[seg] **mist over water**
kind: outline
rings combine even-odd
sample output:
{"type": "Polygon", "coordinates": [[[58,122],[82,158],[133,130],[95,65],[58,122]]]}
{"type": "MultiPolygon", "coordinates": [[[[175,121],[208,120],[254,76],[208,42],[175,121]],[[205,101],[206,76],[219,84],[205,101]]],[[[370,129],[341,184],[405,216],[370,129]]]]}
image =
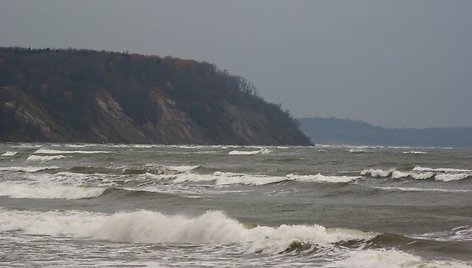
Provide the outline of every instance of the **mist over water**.
{"type": "Polygon", "coordinates": [[[0,266],[127,267],[333,267],[472,267],[472,151],[447,148],[317,146],[307,147],[261,146],[175,146],[141,145],[53,144],[1,144],[0,149],[0,266]]]}

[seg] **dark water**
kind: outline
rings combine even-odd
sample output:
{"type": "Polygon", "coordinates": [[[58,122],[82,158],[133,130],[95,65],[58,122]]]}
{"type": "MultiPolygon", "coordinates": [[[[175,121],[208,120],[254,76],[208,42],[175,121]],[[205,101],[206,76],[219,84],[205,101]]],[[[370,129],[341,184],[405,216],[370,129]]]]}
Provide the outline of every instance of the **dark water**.
{"type": "Polygon", "coordinates": [[[245,267],[472,267],[472,151],[444,148],[337,147],[329,146],[295,147],[177,146],[56,144],[1,144],[0,152],[0,266],[9,267],[245,267]]]}

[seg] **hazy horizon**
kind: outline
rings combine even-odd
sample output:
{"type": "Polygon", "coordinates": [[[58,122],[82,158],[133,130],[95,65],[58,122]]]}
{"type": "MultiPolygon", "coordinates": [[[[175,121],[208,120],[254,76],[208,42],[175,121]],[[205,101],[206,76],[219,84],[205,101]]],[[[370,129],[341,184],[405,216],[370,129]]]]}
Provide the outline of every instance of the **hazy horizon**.
{"type": "Polygon", "coordinates": [[[367,1],[334,2],[330,1],[226,1],[206,0],[195,2],[167,1],[141,1],[137,2],[117,1],[14,1],[2,0],[0,4],[0,46],[16,46],[38,48],[64,48],[91,49],[168,56],[209,62],[236,75],[241,75],[255,84],[263,98],[274,103],[280,103],[296,117],[331,117],[361,120],[376,125],[392,128],[415,127],[472,127],[472,29],[472,2],[464,0],[444,1],[435,0],[411,1],[402,0],[389,2],[367,1]]]}

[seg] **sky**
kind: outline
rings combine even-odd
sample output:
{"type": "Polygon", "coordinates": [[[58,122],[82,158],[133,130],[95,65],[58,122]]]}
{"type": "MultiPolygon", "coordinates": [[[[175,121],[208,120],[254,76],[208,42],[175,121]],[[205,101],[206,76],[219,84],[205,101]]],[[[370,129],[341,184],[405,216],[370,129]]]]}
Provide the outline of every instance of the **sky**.
{"type": "Polygon", "coordinates": [[[263,98],[271,102],[279,103],[295,117],[335,117],[359,120],[386,127],[439,127],[472,126],[472,0],[240,0],[236,1],[224,0],[151,0],[147,1],[95,0],[68,1],[64,0],[0,0],[0,46],[17,46],[37,48],[82,48],[168,56],[210,62],[232,74],[243,76],[254,84],[263,98]]]}

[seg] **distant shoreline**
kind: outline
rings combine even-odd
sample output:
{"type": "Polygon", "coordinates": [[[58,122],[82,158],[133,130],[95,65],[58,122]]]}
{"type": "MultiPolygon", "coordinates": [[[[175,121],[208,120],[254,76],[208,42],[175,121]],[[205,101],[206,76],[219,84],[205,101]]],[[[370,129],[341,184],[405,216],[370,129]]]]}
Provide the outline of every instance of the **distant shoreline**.
{"type": "Polygon", "coordinates": [[[362,121],[356,121],[347,119],[314,117],[312,118],[299,118],[300,126],[301,130],[316,144],[347,145],[394,146],[437,147],[472,148],[472,127],[444,127],[418,128],[404,128],[400,129],[379,127],[362,121]]]}

